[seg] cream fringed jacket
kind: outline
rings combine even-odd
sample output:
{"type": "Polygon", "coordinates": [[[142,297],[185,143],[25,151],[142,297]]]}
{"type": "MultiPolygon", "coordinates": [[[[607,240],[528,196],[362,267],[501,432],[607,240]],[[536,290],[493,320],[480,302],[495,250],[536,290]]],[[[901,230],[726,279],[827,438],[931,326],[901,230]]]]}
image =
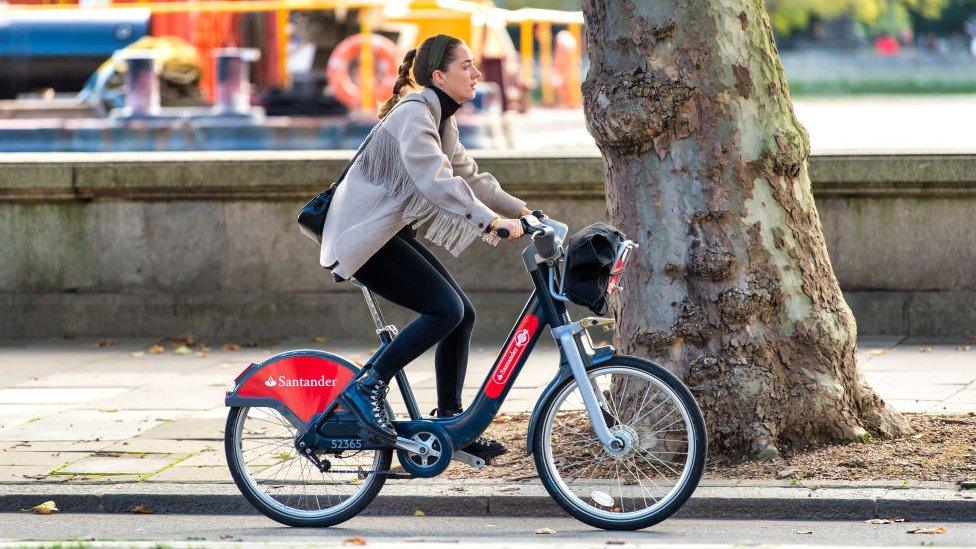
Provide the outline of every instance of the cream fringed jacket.
{"type": "Polygon", "coordinates": [[[516,218],[526,203],[504,192],[495,178],[488,173],[482,173],[460,143],[456,121],[451,117],[444,126],[443,134],[438,134],[441,107],[436,93],[430,88],[421,91],[407,95],[383,120],[335,193],[324,226],[320,257],[321,264],[343,279],[348,279],[378,250],[406,225],[417,225],[430,220],[425,238],[444,247],[456,256],[479,237],[494,246],[500,239],[484,231],[496,215],[516,218]]]}

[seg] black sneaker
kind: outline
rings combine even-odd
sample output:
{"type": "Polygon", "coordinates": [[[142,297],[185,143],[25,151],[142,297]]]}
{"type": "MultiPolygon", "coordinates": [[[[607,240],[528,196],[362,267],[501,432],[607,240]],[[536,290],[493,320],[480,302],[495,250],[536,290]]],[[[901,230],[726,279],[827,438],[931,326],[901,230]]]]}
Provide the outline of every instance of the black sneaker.
{"type": "MultiPolygon", "coordinates": [[[[507,453],[507,448],[500,442],[493,440],[480,437],[459,450],[475,456],[484,460],[486,464],[490,464],[492,459],[507,453]]],[[[461,413],[464,409],[443,409],[436,408],[431,411],[431,415],[440,418],[447,418],[461,413]]]]}
{"type": "Polygon", "coordinates": [[[392,443],[396,442],[397,434],[386,412],[385,403],[385,397],[389,388],[388,383],[379,377],[374,371],[370,370],[369,372],[348,386],[343,392],[352,409],[366,428],[384,442],[392,443]]]}

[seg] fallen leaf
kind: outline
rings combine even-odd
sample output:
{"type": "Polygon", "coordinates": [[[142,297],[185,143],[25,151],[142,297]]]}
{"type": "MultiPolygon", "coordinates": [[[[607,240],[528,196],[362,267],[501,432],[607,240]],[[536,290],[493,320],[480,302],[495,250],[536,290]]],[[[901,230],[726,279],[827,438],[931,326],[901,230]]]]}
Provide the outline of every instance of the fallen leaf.
{"type": "Polygon", "coordinates": [[[542,535],[549,535],[556,534],[556,531],[550,528],[544,528],[536,529],[535,534],[542,535]]]}
{"type": "Polygon", "coordinates": [[[328,340],[328,338],[324,336],[313,336],[311,340],[316,343],[326,343],[328,340]]]}
{"type": "Polygon", "coordinates": [[[878,356],[883,354],[887,351],[884,349],[872,349],[872,350],[868,352],[868,354],[874,356],[878,356]]]}
{"type": "Polygon", "coordinates": [[[943,526],[936,526],[938,527],[922,528],[918,528],[907,531],[907,533],[912,534],[942,534],[947,532],[947,528],[943,526]]]}
{"type": "Polygon", "coordinates": [[[911,520],[910,518],[906,518],[899,517],[891,519],[893,523],[899,523],[910,522],[911,520]]]}
{"type": "Polygon", "coordinates": [[[222,534],[220,537],[221,540],[225,540],[240,541],[240,539],[230,534],[222,534]]]}
{"type": "Polygon", "coordinates": [[[813,531],[808,530],[805,530],[801,531],[796,531],[796,534],[806,535],[809,534],[813,534],[813,531]]]}
{"type": "Polygon", "coordinates": [[[222,382],[214,382],[206,384],[209,387],[222,387],[226,386],[226,383],[222,382]]]}
{"type": "Polygon", "coordinates": [[[196,341],[194,337],[190,335],[185,335],[183,336],[172,337],[168,339],[168,343],[170,347],[174,349],[183,346],[187,346],[192,347],[196,345],[196,341]]]}
{"type": "Polygon", "coordinates": [[[109,413],[118,412],[118,408],[109,407],[105,407],[107,408],[101,408],[97,411],[102,412],[109,413]]]}
{"type": "Polygon", "coordinates": [[[196,356],[202,358],[207,356],[207,353],[202,351],[198,351],[194,353],[195,355],[196,356]]]}
{"type": "Polygon", "coordinates": [[[919,349],[919,352],[926,353],[930,352],[932,351],[932,347],[928,346],[924,346],[919,349]]]}
{"type": "Polygon", "coordinates": [[[956,349],[958,351],[969,351],[971,350],[971,346],[967,345],[962,345],[964,346],[957,346],[956,349]]]}
{"type": "Polygon", "coordinates": [[[141,514],[153,514],[154,510],[147,505],[143,504],[139,504],[134,507],[131,510],[132,513],[141,514]]]}
{"type": "Polygon", "coordinates": [[[499,492],[512,492],[520,490],[520,488],[519,487],[515,487],[509,486],[511,487],[504,487],[497,490],[499,492]]]}
{"type": "Polygon", "coordinates": [[[874,519],[866,520],[865,523],[870,524],[889,524],[893,523],[893,521],[888,519],[883,519],[877,518],[879,519],[874,519]]]}
{"type": "Polygon", "coordinates": [[[178,347],[174,350],[174,354],[179,355],[188,355],[193,353],[193,351],[188,347],[184,345],[178,347]]]}
{"type": "Polygon", "coordinates": [[[414,511],[413,516],[419,517],[423,517],[427,514],[423,511],[419,509],[418,509],[414,511]]]}
{"type": "Polygon", "coordinates": [[[33,512],[37,514],[48,515],[59,511],[54,501],[47,501],[42,503],[35,506],[28,510],[22,510],[25,511],[29,511],[33,512]]]}
{"type": "Polygon", "coordinates": [[[163,353],[165,349],[161,345],[155,344],[151,345],[148,349],[149,354],[159,354],[163,353]]]}
{"type": "Polygon", "coordinates": [[[130,352],[130,356],[135,358],[139,358],[143,356],[144,356],[145,353],[141,351],[130,352]]]}
{"type": "Polygon", "coordinates": [[[222,350],[227,352],[238,351],[241,349],[241,345],[234,343],[224,343],[221,348],[222,350]]]}
{"type": "Polygon", "coordinates": [[[113,339],[107,339],[96,342],[92,345],[96,347],[103,348],[112,347],[116,345],[116,341],[113,339]]]}
{"type": "Polygon", "coordinates": [[[356,536],[343,539],[343,545],[347,545],[364,546],[367,544],[366,539],[360,536],[356,536]]]}

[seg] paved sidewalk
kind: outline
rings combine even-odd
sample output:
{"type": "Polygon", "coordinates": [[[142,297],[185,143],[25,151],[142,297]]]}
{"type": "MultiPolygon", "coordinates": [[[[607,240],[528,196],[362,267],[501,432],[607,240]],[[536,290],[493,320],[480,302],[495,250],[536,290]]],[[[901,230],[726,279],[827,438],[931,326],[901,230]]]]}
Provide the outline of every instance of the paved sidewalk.
{"type": "MultiPolygon", "coordinates": [[[[103,348],[88,340],[46,340],[0,344],[0,483],[40,485],[50,483],[231,483],[221,448],[226,411],[222,400],[237,374],[252,361],[259,361],[277,352],[304,347],[328,348],[354,360],[366,359],[371,349],[368,344],[290,341],[272,346],[223,351],[221,342],[215,342],[207,353],[177,355],[168,345],[161,355],[147,352],[155,340],[122,340],[103,348]]],[[[976,411],[976,342],[918,343],[896,337],[862,338],[858,352],[861,367],[878,393],[900,411],[956,414],[976,411]]],[[[502,410],[510,412],[529,411],[554,372],[559,356],[552,342],[543,340],[534,352],[502,410]]],[[[408,367],[409,376],[424,411],[436,406],[431,352],[408,367]]],[[[485,346],[473,347],[465,389],[466,403],[472,399],[498,352],[485,346]]],[[[403,405],[393,401],[394,409],[403,410],[403,405]]]]}

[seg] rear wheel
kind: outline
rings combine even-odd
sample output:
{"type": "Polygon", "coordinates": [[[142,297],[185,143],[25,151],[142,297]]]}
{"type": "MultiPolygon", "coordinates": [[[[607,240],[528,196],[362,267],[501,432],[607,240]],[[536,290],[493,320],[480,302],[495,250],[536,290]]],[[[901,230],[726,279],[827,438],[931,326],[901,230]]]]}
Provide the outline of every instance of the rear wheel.
{"type": "Polygon", "coordinates": [[[327,527],[346,521],[362,511],[375,497],[387,479],[381,474],[390,468],[392,450],[346,450],[335,452],[318,452],[315,457],[321,462],[329,462],[328,470],[322,471],[308,458],[299,454],[293,444],[299,431],[275,409],[266,407],[231,407],[225,430],[225,449],[228,466],[236,484],[248,501],[264,515],[286,525],[305,527],[327,527]]]}
{"type": "Polygon", "coordinates": [[[652,362],[630,356],[617,356],[587,372],[600,402],[610,432],[626,441],[621,451],[612,452],[604,448],[594,432],[576,380],[569,377],[543,406],[538,417],[533,442],[536,466],[541,480],[549,493],[569,514],[586,523],[603,529],[634,530],[648,527],[669,517],[681,507],[695,490],[703,472],[706,452],[706,433],[701,413],[691,393],[674,375],[652,362]]]}

